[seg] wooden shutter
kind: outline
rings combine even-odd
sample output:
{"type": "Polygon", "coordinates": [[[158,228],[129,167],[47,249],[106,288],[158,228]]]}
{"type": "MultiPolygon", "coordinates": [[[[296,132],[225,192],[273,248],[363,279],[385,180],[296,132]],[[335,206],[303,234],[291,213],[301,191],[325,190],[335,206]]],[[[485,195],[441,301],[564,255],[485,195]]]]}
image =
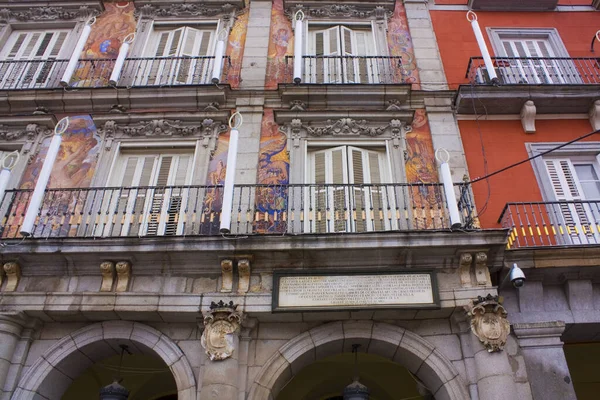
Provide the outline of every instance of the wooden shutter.
{"type": "Polygon", "coordinates": [[[313,74],[311,82],[322,83],[336,82],[341,79],[341,63],[339,58],[331,58],[331,57],[340,55],[339,25],[323,30],[313,31],[311,35],[311,50],[316,57],[314,66],[309,66],[308,70],[313,74]]]}

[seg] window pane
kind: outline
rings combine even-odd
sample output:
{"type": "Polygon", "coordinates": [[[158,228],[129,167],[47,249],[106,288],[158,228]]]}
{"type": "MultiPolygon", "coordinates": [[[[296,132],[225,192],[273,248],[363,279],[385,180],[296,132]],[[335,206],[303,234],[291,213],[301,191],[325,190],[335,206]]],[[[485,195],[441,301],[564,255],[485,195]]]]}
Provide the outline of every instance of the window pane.
{"type": "Polygon", "coordinates": [[[598,177],[594,167],[592,164],[578,164],[574,166],[583,191],[584,195],[586,199],[596,199],[600,198],[600,182],[598,181],[598,177]]]}

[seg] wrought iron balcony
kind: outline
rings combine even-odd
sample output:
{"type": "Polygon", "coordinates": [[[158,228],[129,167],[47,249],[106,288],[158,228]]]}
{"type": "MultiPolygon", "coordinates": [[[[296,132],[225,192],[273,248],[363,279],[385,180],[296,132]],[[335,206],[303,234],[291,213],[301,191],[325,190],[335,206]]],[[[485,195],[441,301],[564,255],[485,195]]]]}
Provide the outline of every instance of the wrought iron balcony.
{"type": "MultiPolygon", "coordinates": [[[[577,85],[600,84],[600,58],[562,58],[556,57],[552,58],[544,57],[517,58],[513,57],[492,57],[499,85],[577,85]]],[[[466,77],[472,83],[478,85],[491,85],[492,82],[482,57],[471,57],[467,70],[466,77]]]]}
{"type": "MultiPolygon", "coordinates": [[[[394,84],[403,83],[403,74],[402,57],[396,56],[339,56],[307,55],[303,57],[303,79],[302,83],[307,84],[394,84]]],[[[285,80],[288,84],[293,82],[293,56],[286,56],[287,67],[285,80]]]]}
{"type": "MultiPolygon", "coordinates": [[[[212,70],[215,58],[211,56],[196,56],[194,57],[150,57],[130,58],[126,59],[118,85],[120,87],[155,87],[211,84],[212,70]]],[[[6,61],[0,61],[0,90],[52,89],[61,88],[60,81],[69,61],[64,59],[46,59],[48,60],[6,61]]],[[[80,88],[94,88],[109,87],[108,82],[115,63],[115,59],[80,59],[69,86],[80,88]]],[[[231,59],[227,56],[223,68],[221,83],[225,82],[231,59]]]]}
{"type": "MultiPolygon", "coordinates": [[[[235,187],[231,229],[233,234],[254,235],[284,235],[355,233],[392,231],[446,230],[450,227],[443,187],[439,184],[319,185],[241,185],[235,187]]],[[[51,189],[47,190],[33,232],[33,238],[102,237],[203,236],[220,235],[219,231],[223,186],[168,186],[164,187],[128,187],[51,189]]],[[[6,239],[20,238],[20,229],[32,190],[8,190],[0,204],[1,225],[0,237],[6,239]]],[[[473,220],[473,209],[470,188],[462,184],[456,184],[456,193],[459,198],[459,208],[463,214],[465,230],[471,228],[473,220]]]]}
{"type": "Polygon", "coordinates": [[[502,212],[498,222],[505,228],[510,228],[510,234],[507,246],[509,249],[534,247],[589,245],[600,244],[600,201],[556,201],[552,202],[531,202],[507,203],[502,212]]]}

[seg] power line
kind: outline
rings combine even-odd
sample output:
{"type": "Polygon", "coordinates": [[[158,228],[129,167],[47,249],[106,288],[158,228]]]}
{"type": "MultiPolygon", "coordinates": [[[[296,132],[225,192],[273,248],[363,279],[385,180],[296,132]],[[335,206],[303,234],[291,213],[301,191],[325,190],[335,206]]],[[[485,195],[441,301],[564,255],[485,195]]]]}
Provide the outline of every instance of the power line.
{"type": "Polygon", "coordinates": [[[540,153],[518,162],[510,165],[486,175],[475,179],[467,183],[472,184],[491,177],[507,170],[515,167],[537,158],[545,155],[579,141],[598,133],[600,133],[600,129],[576,138],[570,141],[557,146],[546,151],[540,153]]]}

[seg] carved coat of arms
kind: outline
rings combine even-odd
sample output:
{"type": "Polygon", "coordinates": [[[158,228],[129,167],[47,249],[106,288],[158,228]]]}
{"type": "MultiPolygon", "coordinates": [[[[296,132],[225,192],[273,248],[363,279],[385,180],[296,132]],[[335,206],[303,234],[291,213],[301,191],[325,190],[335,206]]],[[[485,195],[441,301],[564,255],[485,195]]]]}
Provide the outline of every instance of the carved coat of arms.
{"type": "Polygon", "coordinates": [[[211,302],[210,311],[204,317],[204,323],[205,327],[201,339],[201,344],[211,361],[228,359],[234,352],[235,335],[238,334],[242,318],[241,314],[236,311],[237,306],[233,302],[225,303],[221,300],[219,303],[211,302]]]}
{"type": "Polygon", "coordinates": [[[510,330],[510,324],[507,318],[507,312],[498,300],[498,296],[493,296],[489,295],[485,297],[480,297],[474,302],[474,306],[469,310],[468,314],[471,319],[471,327],[472,331],[489,352],[501,351],[506,343],[510,330]]]}

